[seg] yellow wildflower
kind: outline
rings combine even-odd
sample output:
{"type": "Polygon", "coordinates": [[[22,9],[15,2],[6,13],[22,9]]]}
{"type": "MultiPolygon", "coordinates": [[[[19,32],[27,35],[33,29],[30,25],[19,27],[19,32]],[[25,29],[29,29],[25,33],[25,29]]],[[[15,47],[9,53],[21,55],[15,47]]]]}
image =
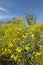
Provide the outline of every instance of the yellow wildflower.
{"type": "Polygon", "coordinates": [[[8,43],[8,47],[12,47],[13,45],[11,41],[8,43]]]}
{"type": "Polygon", "coordinates": [[[34,38],[34,34],[30,35],[33,37],[31,38],[34,38]]]}
{"type": "Polygon", "coordinates": [[[22,50],[22,48],[21,47],[17,47],[16,50],[17,52],[21,52],[22,50]]]}
{"type": "Polygon", "coordinates": [[[16,61],[18,57],[18,55],[16,56],[14,56],[14,60],[16,61]]]}
{"type": "Polygon", "coordinates": [[[41,45],[40,44],[39,49],[42,50],[43,46],[41,45]]]}
{"type": "Polygon", "coordinates": [[[24,38],[28,37],[26,35],[22,35],[23,39],[24,38]]]}
{"type": "Polygon", "coordinates": [[[10,59],[11,57],[11,59],[14,58],[14,55],[11,55],[10,59]]]}
{"type": "Polygon", "coordinates": [[[41,52],[36,52],[35,56],[37,56],[41,55],[41,52]]]}
{"type": "Polygon", "coordinates": [[[29,46],[26,45],[25,48],[25,50],[29,51],[27,50],[29,50],[29,46]]]}

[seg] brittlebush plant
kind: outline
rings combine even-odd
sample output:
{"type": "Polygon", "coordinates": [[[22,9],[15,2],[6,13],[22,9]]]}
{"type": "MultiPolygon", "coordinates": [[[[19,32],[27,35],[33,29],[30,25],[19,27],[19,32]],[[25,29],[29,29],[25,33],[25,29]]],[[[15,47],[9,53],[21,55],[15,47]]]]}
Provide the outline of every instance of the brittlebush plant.
{"type": "Polygon", "coordinates": [[[0,65],[43,65],[43,25],[41,26],[40,24],[40,26],[35,24],[31,25],[25,25],[25,24],[22,19],[24,18],[18,18],[14,20],[10,20],[12,21],[10,23],[2,24],[4,25],[0,24],[0,65]]]}

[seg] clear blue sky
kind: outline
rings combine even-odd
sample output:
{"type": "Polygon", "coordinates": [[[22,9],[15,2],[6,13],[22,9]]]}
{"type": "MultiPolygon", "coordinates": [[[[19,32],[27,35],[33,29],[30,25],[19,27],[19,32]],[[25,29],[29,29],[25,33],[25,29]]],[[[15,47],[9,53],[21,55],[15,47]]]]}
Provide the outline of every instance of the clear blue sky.
{"type": "Polygon", "coordinates": [[[14,16],[15,17],[19,17],[24,15],[24,13],[29,12],[34,12],[34,13],[38,18],[38,20],[42,20],[43,22],[43,0],[0,0],[0,20],[6,20],[14,16]]]}

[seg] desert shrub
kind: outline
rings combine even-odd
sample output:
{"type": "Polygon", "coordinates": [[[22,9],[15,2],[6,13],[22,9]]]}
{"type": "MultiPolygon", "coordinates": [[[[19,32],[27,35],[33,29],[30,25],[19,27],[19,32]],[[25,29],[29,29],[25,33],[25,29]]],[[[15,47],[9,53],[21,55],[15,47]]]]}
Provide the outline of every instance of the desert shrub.
{"type": "MultiPolygon", "coordinates": [[[[27,26],[28,25],[24,25],[24,23],[21,23],[21,21],[18,21],[20,19],[17,20],[16,18],[15,22],[16,20],[16,23],[13,23],[12,22],[5,24],[6,25],[1,28],[0,29],[0,65],[43,65],[43,26],[40,26],[35,24],[27,26]],[[17,22],[19,22],[18,24],[17,22]]],[[[3,25],[4,25],[4,24],[3,23],[3,25]]]]}

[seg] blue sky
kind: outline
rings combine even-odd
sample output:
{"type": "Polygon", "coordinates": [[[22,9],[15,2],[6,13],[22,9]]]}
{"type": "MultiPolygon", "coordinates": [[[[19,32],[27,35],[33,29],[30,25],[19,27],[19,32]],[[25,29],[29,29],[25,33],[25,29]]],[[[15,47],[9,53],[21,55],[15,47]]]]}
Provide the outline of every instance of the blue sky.
{"type": "Polygon", "coordinates": [[[42,20],[43,22],[43,0],[0,0],[0,20],[6,20],[11,18],[12,17],[20,17],[24,15],[24,13],[33,12],[38,19],[38,20],[42,20]]]}

